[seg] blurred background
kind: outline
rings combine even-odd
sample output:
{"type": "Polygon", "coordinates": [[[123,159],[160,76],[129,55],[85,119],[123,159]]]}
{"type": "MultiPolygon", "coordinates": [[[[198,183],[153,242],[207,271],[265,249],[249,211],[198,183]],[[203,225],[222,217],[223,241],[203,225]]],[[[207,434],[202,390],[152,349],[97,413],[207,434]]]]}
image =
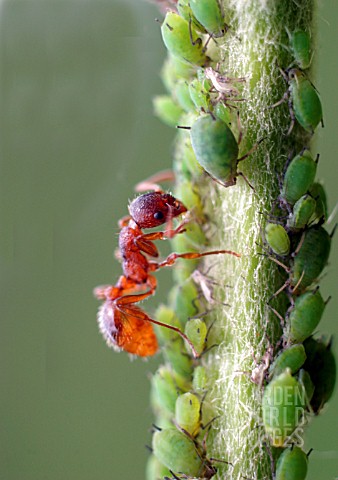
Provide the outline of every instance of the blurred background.
{"type": "MultiPolygon", "coordinates": [[[[0,480],[82,480],[143,479],[152,418],[148,403],[149,373],[155,370],[157,360],[131,362],[126,354],[116,354],[107,348],[98,332],[95,319],[98,305],[91,291],[98,284],[114,282],[120,273],[120,267],[112,255],[117,243],[117,220],[127,213],[128,199],[134,198],[133,185],[149,175],[169,166],[174,132],[152,116],[151,96],[164,91],[158,75],[166,51],[161,43],[157,8],[141,0],[3,0],[0,4],[0,72],[1,238],[1,381],[0,480]]],[[[335,2],[326,2],[318,8],[317,87],[321,94],[324,109],[325,129],[318,129],[317,146],[320,153],[319,178],[325,179],[331,210],[337,201],[337,77],[338,10],[335,2]]],[[[323,416],[314,419],[307,435],[307,446],[313,448],[309,480],[331,480],[338,476],[338,413],[337,392],[323,416]]],[[[333,295],[321,324],[321,331],[335,334],[334,349],[338,352],[337,240],[336,236],[327,276],[323,281],[323,296],[333,295]]],[[[160,289],[155,301],[147,303],[150,312],[164,295],[169,277],[161,272],[160,289]]]]}

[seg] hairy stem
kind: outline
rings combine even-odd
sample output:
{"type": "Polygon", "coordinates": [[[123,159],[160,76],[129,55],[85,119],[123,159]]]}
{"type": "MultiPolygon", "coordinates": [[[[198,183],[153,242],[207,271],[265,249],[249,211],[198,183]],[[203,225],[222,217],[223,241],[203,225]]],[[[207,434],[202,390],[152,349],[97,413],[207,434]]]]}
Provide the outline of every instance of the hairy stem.
{"type": "MultiPolygon", "coordinates": [[[[239,164],[239,170],[243,172],[253,186],[253,191],[240,176],[235,187],[225,188],[210,180],[203,189],[206,216],[210,219],[209,240],[213,248],[229,248],[242,254],[241,259],[226,256],[221,260],[209,259],[208,263],[214,279],[219,285],[218,298],[230,306],[218,306],[212,314],[217,319],[211,332],[218,346],[205,355],[203,362],[208,369],[208,400],[215,408],[216,415],[221,415],[214,421],[208,440],[208,454],[213,457],[233,462],[233,468],[219,464],[216,478],[249,479],[272,478],[270,452],[263,442],[264,430],[261,425],[261,405],[262,387],[252,382],[249,376],[271,344],[274,348],[281,334],[279,322],[267,305],[269,298],[284,281],[275,264],[262,254],[261,228],[279,192],[278,179],[289,156],[296,153],[309,143],[309,137],[302,129],[295,127],[290,136],[285,135],[291,122],[287,102],[275,108],[269,108],[283,97],[287,87],[278,66],[285,68],[290,65],[292,57],[288,47],[288,34],[297,28],[312,31],[313,0],[225,0],[224,11],[228,13],[231,29],[224,40],[224,45],[218,40],[222,53],[222,60],[218,69],[232,77],[246,77],[243,93],[244,100],[240,105],[240,121],[243,134],[240,156],[244,155],[260,138],[265,139],[250,156],[239,164]]],[[[272,305],[283,314],[285,299],[281,294],[272,305]]]]}

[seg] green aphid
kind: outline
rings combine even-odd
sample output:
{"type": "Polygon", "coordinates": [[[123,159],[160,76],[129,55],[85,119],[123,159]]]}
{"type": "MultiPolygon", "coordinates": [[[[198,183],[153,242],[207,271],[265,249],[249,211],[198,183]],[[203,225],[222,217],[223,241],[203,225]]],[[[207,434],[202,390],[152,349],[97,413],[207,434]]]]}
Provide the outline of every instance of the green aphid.
{"type": "MultiPolygon", "coordinates": [[[[154,326],[158,339],[164,344],[163,355],[165,359],[170,365],[174,372],[184,378],[191,380],[193,368],[192,360],[185,347],[183,339],[177,336],[174,332],[169,329],[164,329],[156,325],[154,326]],[[167,330],[164,333],[163,330],[167,330]]],[[[155,319],[160,322],[175,326],[181,329],[181,325],[174,311],[170,308],[164,305],[160,305],[157,309],[155,315],[155,319]]]]}
{"type": "Polygon", "coordinates": [[[295,255],[290,274],[290,282],[293,287],[297,286],[301,290],[302,290],[311,285],[319,276],[327,264],[329,256],[331,244],[331,237],[323,227],[317,225],[310,228],[303,233],[298,246],[299,251],[295,255]]]}
{"type": "Polygon", "coordinates": [[[323,121],[322,106],[317,91],[310,81],[300,69],[292,69],[287,72],[287,76],[289,84],[289,90],[288,94],[290,97],[292,105],[290,112],[292,120],[289,132],[291,132],[294,122],[294,117],[303,128],[310,133],[313,133],[318,124],[323,121]]]}
{"type": "Polygon", "coordinates": [[[295,374],[303,365],[306,359],[306,355],[304,347],[301,343],[296,345],[293,345],[285,349],[279,354],[271,365],[269,371],[270,379],[273,375],[274,377],[278,376],[285,371],[286,368],[290,369],[291,374],[295,374]]]}
{"type": "Polygon", "coordinates": [[[158,408],[163,411],[164,414],[174,414],[176,401],[179,395],[188,390],[190,385],[188,381],[175,373],[169,368],[162,365],[153,376],[151,380],[152,396],[154,402],[158,408]]]}
{"type": "Polygon", "coordinates": [[[316,174],[318,158],[314,160],[309,150],[306,149],[294,157],[288,166],[284,176],[280,198],[281,202],[286,202],[291,205],[293,205],[305,194],[306,194],[312,185],[316,174]]]}
{"type": "Polygon", "coordinates": [[[331,349],[331,342],[326,342],[321,339],[317,340],[310,336],[304,343],[305,350],[307,355],[307,359],[304,365],[304,369],[309,373],[314,386],[314,392],[310,402],[311,407],[314,413],[318,414],[328,400],[329,400],[333,393],[336,379],[336,364],[334,356],[331,349]]]}
{"type": "Polygon", "coordinates": [[[308,464],[308,458],[304,451],[298,447],[293,445],[292,447],[284,450],[278,459],[276,466],[275,480],[305,480],[307,472],[308,464]]]}
{"type": "Polygon", "coordinates": [[[193,375],[193,379],[192,383],[194,391],[197,393],[204,393],[206,389],[207,381],[207,375],[205,367],[201,366],[197,366],[194,370],[193,375]]]}
{"type": "Polygon", "coordinates": [[[219,119],[214,119],[209,115],[199,117],[193,124],[190,131],[192,146],[198,162],[213,179],[225,187],[228,187],[236,184],[236,178],[239,174],[237,171],[237,166],[240,161],[247,157],[247,155],[239,159],[238,157],[239,149],[237,141],[234,135],[228,125],[219,119]]]}
{"type": "Polygon", "coordinates": [[[158,95],[153,98],[153,103],[154,113],[161,121],[167,125],[172,127],[176,127],[180,123],[180,119],[184,112],[184,110],[177,104],[174,101],[169,95],[158,95]]]}
{"type": "Polygon", "coordinates": [[[177,102],[185,112],[189,112],[194,110],[195,106],[190,96],[189,87],[189,86],[188,82],[182,79],[178,81],[177,81],[176,85],[175,85],[173,90],[173,94],[177,102]]]}
{"type": "Polygon", "coordinates": [[[304,229],[310,222],[316,210],[316,201],[310,194],[305,194],[294,204],[293,209],[291,216],[287,219],[287,226],[289,229],[296,230],[304,229]]]}
{"type": "Polygon", "coordinates": [[[309,33],[302,30],[295,30],[292,34],[290,38],[290,44],[291,48],[294,58],[294,62],[299,68],[303,70],[309,68],[311,63],[312,58],[311,45],[311,39],[309,33]]]}
{"type": "Polygon", "coordinates": [[[278,224],[271,223],[267,223],[265,229],[264,234],[265,240],[268,245],[275,254],[279,256],[285,256],[289,255],[290,251],[290,240],[288,234],[283,226],[278,224]]]}
{"type": "Polygon", "coordinates": [[[146,480],[156,480],[161,479],[167,476],[169,477],[171,475],[169,469],[162,464],[152,453],[148,459],[146,467],[146,480]]]}
{"type": "Polygon", "coordinates": [[[191,99],[195,107],[199,111],[208,112],[212,110],[212,105],[209,90],[211,86],[209,84],[207,80],[202,81],[196,78],[189,84],[189,91],[191,99]]]}
{"type": "Polygon", "coordinates": [[[169,54],[168,54],[161,71],[161,79],[165,87],[170,94],[173,91],[178,80],[184,80],[188,81],[194,76],[195,72],[195,68],[188,64],[183,62],[169,54]]]}
{"type": "Polygon", "coordinates": [[[187,432],[193,437],[197,436],[199,432],[201,424],[201,403],[198,397],[192,393],[188,392],[179,396],[176,401],[175,412],[175,424],[181,429],[187,432]]]}
{"type": "Polygon", "coordinates": [[[263,422],[265,429],[271,440],[271,444],[276,447],[282,447],[284,443],[292,434],[301,421],[304,414],[304,410],[306,403],[306,398],[303,386],[292,376],[290,370],[286,369],[283,373],[273,378],[272,380],[265,388],[262,401],[263,422]]]}
{"type": "Polygon", "coordinates": [[[298,343],[302,342],[312,334],[320,322],[322,316],[326,305],[318,289],[312,291],[308,291],[297,297],[294,304],[291,308],[289,313],[287,314],[289,327],[287,340],[292,343],[298,343]]]}
{"type": "Polygon", "coordinates": [[[220,102],[218,102],[214,107],[213,113],[215,117],[222,121],[230,127],[231,123],[231,117],[230,108],[225,105],[224,103],[220,102]]]}
{"type": "MultiPolygon", "coordinates": [[[[200,224],[196,222],[195,223],[187,224],[186,229],[184,233],[185,237],[190,241],[192,245],[196,248],[197,245],[198,249],[202,246],[206,244],[206,237],[200,224]]],[[[201,212],[197,211],[196,213],[197,215],[201,212]]]]}
{"type": "Polygon", "coordinates": [[[316,202],[316,208],[314,213],[310,220],[310,223],[313,223],[321,221],[327,221],[328,217],[328,211],[326,193],[324,188],[322,184],[316,182],[309,188],[309,192],[316,202]]]}
{"type": "Polygon", "coordinates": [[[191,25],[177,13],[170,11],[167,13],[161,28],[162,37],[165,45],[171,55],[178,58],[179,60],[195,66],[201,66],[207,63],[208,59],[204,52],[202,40],[195,32],[191,25]]]}
{"type": "Polygon", "coordinates": [[[311,379],[310,375],[306,370],[302,368],[299,372],[298,375],[298,379],[299,383],[303,386],[306,396],[306,401],[307,405],[310,405],[310,402],[312,398],[314,391],[314,385],[311,379]]]}
{"type": "Polygon", "coordinates": [[[167,466],[174,475],[182,475],[182,478],[198,478],[208,480],[212,478],[217,473],[217,469],[213,466],[210,460],[206,457],[205,452],[197,442],[192,440],[190,436],[176,429],[171,428],[160,431],[154,433],[152,446],[154,454],[163,464],[167,466]]]}
{"type": "MultiPolygon", "coordinates": [[[[181,179],[185,179],[191,182],[192,180],[197,178],[204,174],[204,170],[198,162],[192,147],[191,142],[190,133],[184,129],[179,129],[175,152],[175,157],[180,160],[175,160],[174,168],[176,175],[181,179]]],[[[197,117],[196,113],[186,115],[181,118],[182,125],[189,125],[193,123],[197,117]]]]}
{"type": "MultiPolygon", "coordinates": [[[[160,322],[163,323],[174,326],[181,329],[182,325],[176,315],[174,310],[165,305],[161,304],[157,309],[155,313],[155,319],[160,322]]],[[[163,328],[157,325],[154,325],[155,331],[156,331],[156,335],[159,340],[164,343],[168,341],[174,340],[178,338],[176,332],[167,328],[163,328]]]]}
{"type": "Polygon", "coordinates": [[[152,446],[154,454],[160,462],[173,472],[179,474],[183,474],[190,477],[201,477],[204,469],[204,462],[193,440],[187,435],[175,428],[170,428],[157,431],[153,434],[152,446]]]}
{"type": "Polygon", "coordinates": [[[207,339],[208,329],[206,323],[200,319],[197,318],[189,320],[186,324],[185,329],[185,333],[190,340],[194,346],[196,351],[200,354],[206,349],[207,343],[207,339]]]}
{"type": "Polygon", "coordinates": [[[213,37],[223,37],[227,31],[229,27],[226,25],[223,14],[222,9],[218,0],[190,0],[190,6],[194,16],[204,27],[209,34],[213,37]]]}
{"type": "Polygon", "coordinates": [[[187,351],[184,342],[180,337],[178,339],[168,342],[162,352],[165,360],[171,367],[174,372],[182,377],[187,379],[187,381],[191,381],[192,377],[193,369],[193,362],[191,356],[187,351]]]}
{"type": "Polygon", "coordinates": [[[178,0],[177,4],[177,8],[178,12],[181,16],[183,18],[188,22],[191,22],[194,28],[199,32],[205,34],[207,33],[207,31],[194,15],[191,8],[190,4],[190,0],[178,0]]]}
{"type": "MultiPolygon", "coordinates": [[[[170,304],[175,311],[181,323],[185,325],[189,318],[197,315],[199,311],[199,307],[200,305],[198,301],[199,294],[196,286],[192,279],[187,279],[183,284],[177,285],[170,290],[169,297],[170,304]]],[[[185,263],[194,263],[190,261],[185,263]]]]}
{"type": "Polygon", "coordinates": [[[180,199],[181,202],[185,205],[189,212],[193,212],[194,217],[197,219],[204,219],[204,206],[198,191],[198,189],[190,180],[184,179],[180,183],[176,185],[175,192],[175,196],[180,199]]]}

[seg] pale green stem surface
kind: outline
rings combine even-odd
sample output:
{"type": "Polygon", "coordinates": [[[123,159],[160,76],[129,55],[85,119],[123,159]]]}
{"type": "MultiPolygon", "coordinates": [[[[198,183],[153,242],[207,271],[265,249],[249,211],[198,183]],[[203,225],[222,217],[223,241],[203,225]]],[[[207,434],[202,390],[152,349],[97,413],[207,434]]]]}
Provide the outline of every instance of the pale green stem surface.
{"type": "MultiPolygon", "coordinates": [[[[231,0],[225,2],[224,9],[232,29],[226,36],[221,47],[223,57],[219,70],[233,77],[247,77],[242,96],[247,100],[239,104],[241,126],[243,133],[240,155],[244,155],[261,137],[265,139],[253,154],[239,165],[239,170],[243,171],[255,189],[254,193],[240,176],[237,185],[229,188],[223,188],[210,180],[203,197],[206,204],[205,211],[210,220],[210,245],[214,248],[231,249],[243,254],[241,259],[227,256],[208,259],[208,266],[214,265],[210,273],[219,285],[218,297],[230,306],[216,306],[214,314],[216,321],[211,333],[217,345],[202,359],[209,372],[208,400],[213,406],[218,417],[214,422],[208,440],[208,455],[234,464],[233,468],[217,463],[218,472],[215,479],[272,479],[269,451],[263,443],[264,430],[261,425],[261,405],[262,387],[252,382],[250,376],[269,346],[275,344],[281,334],[278,320],[267,306],[268,299],[284,281],[273,261],[262,255],[262,244],[261,231],[268,213],[279,192],[278,177],[282,172],[288,156],[296,153],[309,143],[310,139],[297,125],[290,136],[285,136],[291,122],[287,102],[275,108],[269,108],[283,96],[287,88],[278,68],[290,66],[292,56],[289,50],[287,30],[291,32],[298,27],[312,31],[313,0],[231,0]]],[[[283,314],[286,299],[281,294],[273,305],[283,314]]]]}

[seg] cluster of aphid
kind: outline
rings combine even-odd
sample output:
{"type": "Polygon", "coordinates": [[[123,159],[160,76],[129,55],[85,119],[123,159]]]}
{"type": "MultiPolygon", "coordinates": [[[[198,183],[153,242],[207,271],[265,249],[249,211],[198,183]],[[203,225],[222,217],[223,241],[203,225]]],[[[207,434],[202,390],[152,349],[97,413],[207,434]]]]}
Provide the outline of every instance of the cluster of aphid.
{"type": "MultiPolygon", "coordinates": [[[[326,197],[322,185],[314,182],[317,163],[306,149],[291,160],[284,175],[278,207],[280,214],[271,218],[265,227],[264,238],[271,259],[277,263],[286,274],[286,279],[274,296],[286,292],[289,303],[285,316],[270,307],[280,320],[283,333],[280,342],[281,349],[267,372],[262,404],[263,424],[273,446],[282,447],[299,443],[308,414],[317,414],[331,396],[335,385],[336,370],[334,357],[331,351],[331,343],[321,339],[316,339],[312,336],[320,321],[327,302],[323,298],[319,290],[318,279],[328,260],[331,243],[331,235],[321,226],[327,219],[326,197]]],[[[307,455],[299,448],[291,447],[284,450],[277,465],[285,458],[291,458],[296,476],[286,475],[276,478],[305,479],[307,468],[307,455]]]]}
{"type": "MultiPolygon", "coordinates": [[[[225,188],[234,185],[239,174],[250,183],[236,167],[251,151],[239,158],[239,145],[242,137],[237,106],[243,100],[235,84],[244,82],[245,78],[231,78],[218,72],[216,64],[207,54],[212,43],[217,44],[231,28],[227,24],[218,0],[178,0],[173,11],[167,12],[161,28],[163,40],[169,52],[161,77],[170,94],[156,97],[154,104],[157,115],[168,125],[183,127],[178,145],[180,161],[174,166],[177,183],[175,196],[165,193],[154,183],[162,179],[157,176],[138,186],[138,190],[155,190],[136,198],[129,206],[130,215],[120,221],[119,250],[118,258],[122,260],[123,274],[115,285],[96,288],[96,296],[104,301],[98,316],[99,327],[109,346],[143,357],[151,356],[158,351],[157,336],[163,346],[165,362],[152,377],[152,404],[156,416],[151,455],[147,470],[147,480],[203,478],[212,478],[216,473],[215,460],[208,457],[206,448],[208,433],[214,419],[208,404],[207,374],[200,362],[200,357],[213,346],[208,339],[213,324],[202,318],[201,290],[207,300],[212,301],[210,283],[197,269],[199,259],[207,255],[222,254],[240,255],[225,249],[200,253],[206,243],[203,222],[202,199],[195,185],[200,184],[206,173],[225,188]],[[174,271],[176,285],[169,294],[169,305],[159,307],[154,320],[137,305],[156,292],[157,283],[152,273],[163,267],[173,265],[178,258],[187,259],[174,271]],[[162,261],[155,261],[159,254],[153,241],[171,238],[175,252],[162,261]],[[191,216],[174,228],[173,220],[191,211],[191,216]],[[142,230],[165,225],[165,231],[146,233],[142,230]]],[[[331,237],[322,226],[328,218],[324,188],[314,181],[317,163],[312,157],[308,149],[304,149],[289,162],[281,183],[281,192],[264,230],[264,242],[269,256],[286,274],[285,282],[275,295],[286,291],[290,304],[285,317],[270,306],[280,320],[283,331],[279,353],[265,369],[261,378],[265,385],[263,396],[263,423],[273,449],[272,457],[278,460],[272,475],[278,480],[304,480],[307,469],[307,456],[296,444],[297,430],[307,412],[318,413],[332,393],[335,380],[335,364],[329,343],[314,339],[312,335],[320,320],[326,303],[315,285],[328,260],[331,237]]],[[[292,66],[281,73],[289,85],[284,97],[272,107],[288,100],[291,119],[288,135],[296,122],[311,135],[323,117],[318,93],[304,72],[311,63],[310,37],[306,32],[299,30],[290,35],[290,48],[294,56],[292,66]]]]}
{"type": "MultiPolygon", "coordinates": [[[[262,403],[263,423],[272,445],[279,448],[275,453],[280,456],[277,463],[276,478],[304,480],[306,476],[308,457],[302,449],[294,446],[301,440],[303,429],[309,415],[318,414],[333,393],[336,375],[335,360],[331,350],[331,341],[312,337],[320,321],[328,300],[324,300],[319,290],[318,279],[328,262],[333,232],[329,234],[322,226],[328,220],[326,194],[323,186],[315,181],[316,172],[319,154],[315,160],[307,148],[303,148],[296,156],[289,160],[280,183],[280,194],[265,226],[263,237],[271,259],[279,265],[286,275],[283,284],[273,296],[275,297],[283,292],[287,294],[288,306],[285,316],[269,306],[279,319],[283,333],[280,342],[281,349],[268,369],[262,403]]],[[[322,108],[317,92],[304,71],[310,66],[311,60],[310,37],[306,32],[298,31],[291,36],[291,44],[294,57],[293,67],[282,72],[284,77],[289,83],[289,89],[281,100],[274,107],[288,99],[291,120],[290,133],[296,120],[305,131],[311,134],[322,120],[322,108]]]]}

